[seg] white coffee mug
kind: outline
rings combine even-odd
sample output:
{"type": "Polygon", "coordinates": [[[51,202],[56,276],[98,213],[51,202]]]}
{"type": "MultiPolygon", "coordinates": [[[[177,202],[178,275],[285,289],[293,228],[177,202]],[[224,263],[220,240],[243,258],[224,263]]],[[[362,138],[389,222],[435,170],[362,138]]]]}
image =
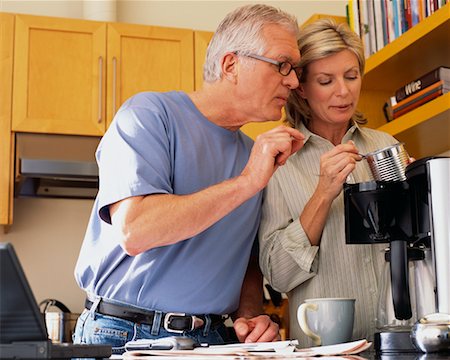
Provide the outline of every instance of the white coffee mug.
{"type": "Polygon", "coordinates": [[[298,322],[303,332],[313,340],[314,345],[318,346],[323,345],[329,345],[347,342],[351,341],[354,321],[355,303],[355,299],[345,298],[318,298],[314,299],[307,299],[304,303],[299,306],[297,313],[298,322]]]}

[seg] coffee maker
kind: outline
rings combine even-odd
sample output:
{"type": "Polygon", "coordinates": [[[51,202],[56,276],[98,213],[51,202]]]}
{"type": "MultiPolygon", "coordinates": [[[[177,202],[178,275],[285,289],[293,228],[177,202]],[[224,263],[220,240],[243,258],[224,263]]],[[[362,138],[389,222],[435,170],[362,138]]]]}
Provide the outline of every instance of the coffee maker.
{"type": "Polygon", "coordinates": [[[450,313],[450,157],[429,157],[415,161],[406,167],[404,180],[374,181],[344,185],[345,220],[346,244],[366,244],[387,243],[385,257],[390,269],[390,295],[395,317],[402,326],[380,326],[375,334],[375,349],[378,353],[409,352],[416,351],[410,339],[411,322],[431,313],[450,313]],[[417,264],[415,268],[416,278],[410,277],[411,264],[417,264]],[[424,269],[428,269],[432,276],[425,276],[424,269]],[[431,303],[426,304],[425,298],[432,299],[431,303]]]}

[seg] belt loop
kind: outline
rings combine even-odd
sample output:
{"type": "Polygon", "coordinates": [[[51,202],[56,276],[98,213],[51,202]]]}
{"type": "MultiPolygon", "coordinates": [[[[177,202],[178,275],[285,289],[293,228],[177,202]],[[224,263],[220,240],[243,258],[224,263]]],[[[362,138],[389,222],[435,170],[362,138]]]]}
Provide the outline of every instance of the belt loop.
{"type": "Polygon", "coordinates": [[[210,317],[207,313],[204,317],[205,317],[205,322],[203,330],[203,336],[207,337],[211,326],[211,322],[212,322],[210,317]]]}
{"type": "Polygon", "coordinates": [[[93,303],[89,311],[90,311],[90,315],[91,319],[95,320],[95,313],[98,306],[101,300],[101,297],[97,297],[93,302],[93,303]]]}
{"type": "Polygon", "coordinates": [[[152,326],[151,331],[151,335],[159,335],[160,327],[161,327],[162,313],[161,311],[155,311],[154,314],[152,326]]]}

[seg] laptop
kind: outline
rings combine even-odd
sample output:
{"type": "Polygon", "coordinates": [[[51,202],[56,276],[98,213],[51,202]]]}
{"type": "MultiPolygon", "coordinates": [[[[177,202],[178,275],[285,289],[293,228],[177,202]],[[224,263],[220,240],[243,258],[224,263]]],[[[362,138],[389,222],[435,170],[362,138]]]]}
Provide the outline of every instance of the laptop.
{"type": "Polygon", "coordinates": [[[40,311],[12,244],[8,243],[0,243],[0,359],[47,359],[88,358],[110,358],[112,351],[111,345],[59,343],[53,343],[48,336],[44,316],[40,311]]]}

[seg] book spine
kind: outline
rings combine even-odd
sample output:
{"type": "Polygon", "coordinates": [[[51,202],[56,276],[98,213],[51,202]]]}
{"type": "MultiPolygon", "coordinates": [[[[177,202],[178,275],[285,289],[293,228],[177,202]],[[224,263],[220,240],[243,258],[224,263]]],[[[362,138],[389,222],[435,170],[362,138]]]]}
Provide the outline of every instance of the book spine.
{"type": "Polygon", "coordinates": [[[387,1],[389,0],[381,0],[382,4],[382,9],[383,29],[383,35],[384,43],[385,45],[389,44],[390,40],[389,27],[388,15],[387,8],[387,1]]]}
{"type": "Polygon", "coordinates": [[[397,102],[399,102],[411,96],[434,83],[441,80],[441,68],[438,68],[407,84],[403,86],[399,89],[395,91],[395,95],[397,102]]]}
{"type": "Polygon", "coordinates": [[[384,39],[383,20],[382,8],[383,4],[382,1],[384,0],[374,0],[374,11],[375,21],[376,45],[377,51],[381,50],[385,45],[384,39]]]}
{"type": "Polygon", "coordinates": [[[393,0],[387,0],[386,4],[387,6],[387,19],[388,31],[389,43],[395,40],[398,36],[396,32],[396,28],[395,23],[396,19],[394,16],[394,5],[393,0]]]}
{"type": "Polygon", "coordinates": [[[425,93],[429,92],[440,86],[444,85],[443,81],[437,81],[431,85],[422,89],[409,97],[399,102],[398,102],[394,105],[394,109],[396,109],[400,107],[402,107],[406,104],[409,104],[414,101],[425,93]]]}
{"type": "Polygon", "coordinates": [[[423,89],[412,96],[398,103],[393,106],[393,111],[396,111],[405,108],[405,107],[410,105],[414,102],[422,98],[431,92],[435,91],[438,88],[442,88],[444,85],[442,81],[439,81],[423,89]]]}
{"type": "Polygon", "coordinates": [[[374,54],[377,50],[376,37],[375,18],[374,11],[374,0],[368,0],[367,2],[367,6],[366,6],[368,13],[369,24],[369,28],[370,48],[371,48],[370,55],[374,54]]]}
{"type": "Polygon", "coordinates": [[[360,22],[360,34],[363,44],[364,48],[364,52],[365,58],[369,57],[371,53],[370,32],[369,24],[368,3],[363,1],[364,0],[359,0],[358,2],[359,6],[360,22]]]}
{"type": "Polygon", "coordinates": [[[404,1],[405,11],[405,16],[406,30],[410,29],[412,26],[412,19],[411,4],[411,0],[406,0],[404,1]]]}
{"type": "Polygon", "coordinates": [[[422,98],[421,99],[414,102],[409,106],[397,111],[394,111],[393,116],[394,120],[395,119],[409,112],[430,101],[438,97],[444,93],[448,92],[448,89],[444,91],[443,87],[438,87],[438,88],[422,98]]]}
{"type": "Polygon", "coordinates": [[[422,1],[420,0],[411,0],[411,6],[412,22],[412,26],[416,25],[419,21],[420,20],[419,11],[419,1],[422,1]]]}

